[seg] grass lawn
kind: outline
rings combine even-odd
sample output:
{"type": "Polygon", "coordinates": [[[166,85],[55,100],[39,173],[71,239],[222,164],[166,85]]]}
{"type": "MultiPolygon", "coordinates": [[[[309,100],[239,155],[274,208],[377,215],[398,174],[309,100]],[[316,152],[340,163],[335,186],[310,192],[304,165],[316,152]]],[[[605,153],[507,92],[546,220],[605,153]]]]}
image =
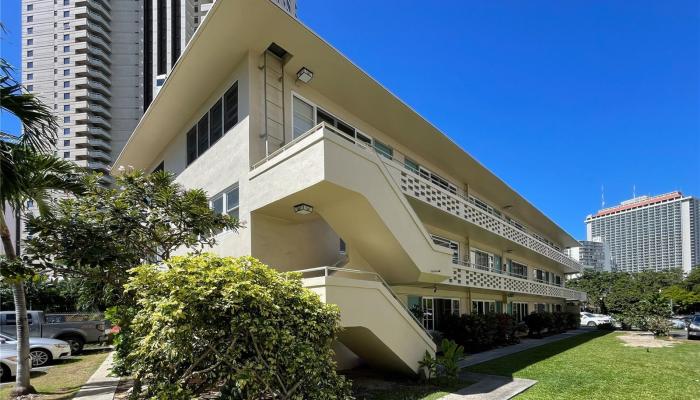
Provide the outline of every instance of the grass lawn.
{"type": "Polygon", "coordinates": [[[616,333],[592,332],[515,354],[469,368],[475,372],[539,380],[537,384],[515,399],[521,400],[536,399],[700,399],[700,342],[680,342],[672,347],[647,349],[643,348],[625,347],[616,333]]]}
{"type": "MultiPolygon", "coordinates": [[[[108,351],[94,351],[66,360],[60,361],[55,364],[46,371],[33,371],[31,377],[31,383],[40,395],[39,399],[44,400],[57,400],[70,399],[89,378],[101,364],[108,355],[108,351]]],[[[4,400],[9,398],[9,393],[14,385],[3,385],[0,389],[0,399],[4,400]]]]}

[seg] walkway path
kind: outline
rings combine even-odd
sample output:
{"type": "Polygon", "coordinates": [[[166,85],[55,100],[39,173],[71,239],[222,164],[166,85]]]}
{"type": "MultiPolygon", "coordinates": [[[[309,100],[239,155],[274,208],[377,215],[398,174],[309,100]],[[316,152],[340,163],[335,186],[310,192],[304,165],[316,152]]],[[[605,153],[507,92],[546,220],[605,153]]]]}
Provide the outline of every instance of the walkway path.
{"type": "Polygon", "coordinates": [[[96,371],[82,387],[78,393],[73,397],[74,399],[93,400],[112,400],[118,385],[120,379],[119,377],[109,376],[112,365],[114,352],[111,352],[96,371]]]}

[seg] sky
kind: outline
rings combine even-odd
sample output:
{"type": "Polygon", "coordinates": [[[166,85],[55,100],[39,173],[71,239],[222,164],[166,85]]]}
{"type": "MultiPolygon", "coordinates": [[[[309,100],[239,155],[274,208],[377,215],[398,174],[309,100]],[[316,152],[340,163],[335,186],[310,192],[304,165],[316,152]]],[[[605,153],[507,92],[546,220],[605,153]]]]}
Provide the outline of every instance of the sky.
{"type": "MultiPolygon", "coordinates": [[[[637,195],[658,194],[676,190],[700,197],[700,2],[679,0],[669,1],[496,1],[298,0],[298,18],[432,123],[577,239],[585,239],[584,218],[601,207],[603,191],[606,207],[637,195]]],[[[9,30],[0,43],[2,56],[19,67],[20,47],[19,0],[1,0],[0,18],[9,30]]],[[[2,129],[14,127],[3,115],[2,129]]]]}

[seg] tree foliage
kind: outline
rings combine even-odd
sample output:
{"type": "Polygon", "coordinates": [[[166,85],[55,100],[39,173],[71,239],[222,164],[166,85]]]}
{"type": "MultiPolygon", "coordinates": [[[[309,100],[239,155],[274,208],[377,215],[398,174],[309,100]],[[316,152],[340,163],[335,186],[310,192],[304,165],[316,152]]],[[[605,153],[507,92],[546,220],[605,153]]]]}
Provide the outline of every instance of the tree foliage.
{"type": "Polygon", "coordinates": [[[229,216],[215,213],[210,209],[206,193],[199,189],[185,190],[174,181],[173,175],[167,172],[148,174],[138,171],[131,171],[116,178],[116,187],[105,187],[99,183],[99,176],[91,176],[86,179],[86,191],[82,197],[59,199],[51,208],[51,213],[30,217],[27,222],[28,230],[34,234],[27,244],[27,252],[36,268],[53,271],[56,275],[79,277],[94,283],[110,286],[114,292],[120,294],[129,277],[129,270],[145,261],[167,260],[176,249],[183,247],[191,252],[198,253],[216,243],[215,235],[225,229],[237,230],[240,223],[229,216]]]}
{"type": "Polygon", "coordinates": [[[208,391],[221,391],[223,397],[250,399],[338,399],[350,397],[349,387],[344,378],[336,374],[331,344],[339,330],[339,312],[336,306],[324,304],[316,294],[302,287],[299,274],[277,272],[251,257],[223,258],[205,254],[198,256],[174,257],[165,263],[165,268],[149,265],[136,268],[127,288],[138,300],[139,308],[132,326],[137,345],[127,360],[136,377],[141,379],[147,389],[145,395],[160,398],[191,398],[208,391]]]}
{"type": "Polygon", "coordinates": [[[585,271],[582,276],[568,282],[567,286],[571,288],[586,291],[591,305],[600,309],[602,313],[612,315],[626,327],[634,327],[645,330],[650,329],[652,325],[661,326],[658,322],[670,316],[672,312],[669,300],[662,295],[672,287],[684,281],[681,269],[675,269],[668,271],[646,271],[635,273],[585,271]]]}
{"type": "Polygon", "coordinates": [[[683,281],[663,289],[662,296],[667,300],[672,302],[675,310],[679,313],[692,313],[700,311],[700,266],[696,266],[683,281]]]}

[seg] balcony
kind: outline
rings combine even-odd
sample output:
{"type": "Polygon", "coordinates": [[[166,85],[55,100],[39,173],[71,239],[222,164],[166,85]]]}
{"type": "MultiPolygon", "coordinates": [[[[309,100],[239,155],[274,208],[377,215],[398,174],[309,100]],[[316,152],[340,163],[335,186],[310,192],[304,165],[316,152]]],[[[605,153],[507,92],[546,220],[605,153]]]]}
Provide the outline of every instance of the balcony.
{"type": "MultiPolygon", "coordinates": [[[[406,282],[409,261],[413,260],[418,268],[432,266],[443,275],[437,283],[516,293],[563,298],[569,300],[585,300],[585,293],[577,292],[558,285],[534,281],[522,276],[462,262],[454,263],[451,257],[447,258],[431,252],[402,261],[394,270],[387,269],[386,264],[397,260],[389,260],[387,244],[391,244],[392,237],[407,252],[417,251],[418,237],[408,239],[402,237],[412,232],[407,226],[403,226],[381,240],[377,239],[383,225],[369,228],[371,221],[359,223],[357,218],[363,218],[371,214],[379,216],[383,224],[391,223],[408,197],[385,157],[364,143],[356,143],[332,127],[320,124],[251,167],[251,191],[258,193],[267,193],[258,201],[261,205],[251,204],[253,210],[279,217],[289,210],[292,204],[307,202],[314,205],[314,212],[321,216],[333,229],[361,254],[373,254],[372,246],[382,242],[376,258],[369,263],[381,267],[381,275],[390,282],[406,282]],[[362,202],[349,203],[347,208],[339,209],[340,201],[331,199],[353,199],[353,193],[360,193],[370,204],[366,211],[361,211],[362,202]],[[320,179],[334,185],[322,190],[316,182],[320,179]],[[350,185],[342,181],[340,177],[351,177],[356,184],[350,185]],[[394,198],[399,203],[381,203],[394,198]],[[349,224],[346,217],[353,214],[353,222],[349,224]],[[337,186],[343,186],[351,192],[345,193],[337,186]],[[383,179],[373,179],[374,174],[380,174],[383,179]],[[374,233],[372,239],[368,238],[367,231],[374,233]],[[352,230],[356,226],[362,226],[356,230],[352,230]]],[[[417,217],[408,203],[409,213],[395,217],[401,222],[417,217]]],[[[423,226],[418,219],[417,225],[423,226]]]]}
{"type": "Polygon", "coordinates": [[[585,293],[566,288],[561,285],[553,284],[542,281],[531,280],[521,276],[502,271],[494,270],[487,267],[461,262],[457,265],[453,266],[453,277],[443,283],[474,288],[503,291],[511,293],[517,293],[562,298],[575,301],[586,301],[587,297],[585,293]]]}
{"type": "Polygon", "coordinates": [[[107,96],[111,96],[111,90],[108,86],[94,80],[90,79],[86,77],[76,77],[75,82],[76,89],[89,89],[93,91],[99,92],[107,96]]]}

